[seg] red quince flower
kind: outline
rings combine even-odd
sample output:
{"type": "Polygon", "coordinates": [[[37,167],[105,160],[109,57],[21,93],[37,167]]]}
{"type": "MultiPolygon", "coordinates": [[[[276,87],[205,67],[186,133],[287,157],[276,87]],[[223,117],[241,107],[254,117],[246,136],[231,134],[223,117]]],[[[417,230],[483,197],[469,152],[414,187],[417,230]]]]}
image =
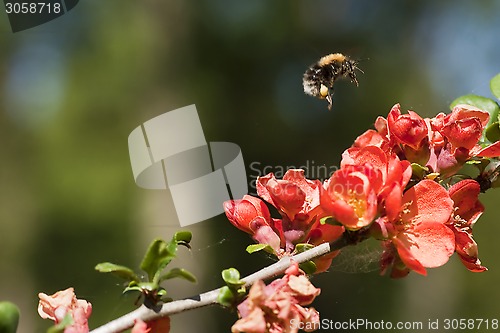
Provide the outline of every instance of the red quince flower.
{"type": "Polygon", "coordinates": [[[377,213],[377,194],[382,184],[382,176],[381,172],[370,165],[348,165],[336,171],[324,184],[324,188],[321,193],[321,205],[326,212],[337,220],[346,228],[350,230],[357,230],[371,224],[377,213]]]}
{"type": "Polygon", "coordinates": [[[404,188],[412,176],[411,163],[405,160],[401,161],[394,153],[388,153],[381,148],[374,146],[365,146],[367,147],[359,148],[355,147],[347,149],[342,155],[341,168],[342,168],[348,165],[369,165],[375,169],[380,171],[382,176],[382,184],[375,184],[375,187],[380,189],[380,191],[384,191],[384,187],[392,186],[395,181],[404,188]]]}
{"type": "MultiPolygon", "coordinates": [[[[310,238],[309,234],[313,228],[317,228],[319,219],[325,215],[320,204],[320,194],[321,184],[318,180],[312,181],[305,178],[303,169],[291,169],[286,172],[282,180],[276,179],[273,173],[257,178],[257,191],[260,197],[277,208],[282,217],[281,223],[282,237],[285,243],[285,253],[291,253],[297,243],[303,242],[307,242],[310,238]]],[[[329,234],[333,235],[335,232],[329,234]]]]}
{"type": "Polygon", "coordinates": [[[56,292],[56,293],[50,296],[40,292],[38,295],[40,299],[38,307],[38,314],[44,319],[51,319],[57,324],[61,322],[68,313],[72,317],[73,323],[65,328],[64,333],[89,333],[88,320],[92,311],[92,307],[90,303],[84,300],[77,299],[73,288],[69,288],[65,290],[56,292]]]}
{"type": "Polygon", "coordinates": [[[140,319],[135,320],[134,328],[132,328],[131,333],[170,333],[170,317],[164,317],[159,319],[151,321],[146,323],[140,319]]]}
{"type": "Polygon", "coordinates": [[[238,306],[238,311],[241,318],[232,326],[232,333],[244,332],[249,333],[294,333],[298,332],[299,327],[310,328],[305,330],[309,332],[319,328],[319,313],[313,308],[304,308],[304,306],[309,305],[315,298],[320,293],[320,289],[314,287],[306,276],[298,267],[298,263],[294,263],[287,270],[283,278],[275,280],[267,286],[260,280],[253,284],[249,292],[247,299],[238,306]]]}
{"type": "Polygon", "coordinates": [[[489,114],[470,105],[461,104],[454,107],[451,113],[444,117],[442,127],[440,130],[441,134],[446,138],[451,145],[451,150],[453,154],[457,148],[464,148],[469,150],[476,146],[482,135],[483,129],[487,125],[489,118],[489,114]]]}
{"type": "Polygon", "coordinates": [[[400,105],[396,103],[391,110],[387,118],[387,122],[390,136],[399,144],[407,146],[415,150],[419,150],[422,146],[428,142],[428,130],[427,125],[423,118],[413,111],[408,111],[408,114],[401,115],[400,105]]]}
{"type": "Polygon", "coordinates": [[[395,104],[389,113],[387,119],[387,123],[390,141],[401,148],[407,160],[424,165],[429,158],[430,153],[428,141],[429,141],[429,130],[426,121],[416,113],[412,111],[408,111],[408,113],[403,115],[400,110],[400,104],[395,104]]]}
{"type": "MultiPolygon", "coordinates": [[[[401,204],[401,200],[403,191],[410,179],[412,174],[411,164],[407,160],[402,161],[394,154],[388,153],[381,148],[374,146],[367,146],[362,148],[349,148],[342,154],[341,170],[349,165],[358,165],[369,166],[376,170],[376,173],[380,172],[381,177],[371,177],[370,182],[373,189],[377,196],[379,212],[385,204],[396,207],[387,211],[391,212],[396,211],[398,215],[401,204]]],[[[395,216],[390,216],[391,220],[395,216]]]]}
{"type": "MultiPolygon", "coordinates": [[[[276,179],[272,173],[258,179],[257,186],[259,195],[277,208],[283,219],[273,219],[266,205],[261,199],[246,195],[240,200],[231,200],[224,203],[224,208],[226,215],[231,223],[241,230],[250,234],[254,240],[261,244],[267,244],[273,249],[278,258],[294,253],[296,243],[308,243],[314,245],[332,241],[340,237],[344,230],[342,226],[322,225],[319,219],[325,215],[320,206],[319,191],[322,184],[318,181],[311,181],[304,178],[304,170],[288,170],[284,176],[283,180],[276,179]]],[[[332,258],[339,252],[334,252],[314,259],[317,266],[316,273],[324,271],[330,266],[332,258]]]]}
{"type": "Polygon", "coordinates": [[[471,179],[467,179],[454,184],[449,190],[449,194],[454,203],[455,208],[453,216],[449,221],[448,225],[455,234],[456,244],[455,250],[459,256],[462,262],[468,270],[475,272],[482,272],[488,269],[483,266],[478,258],[478,252],[477,243],[473,240],[472,229],[475,223],[484,211],[484,206],[479,202],[478,198],[480,191],[480,186],[478,182],[471,179]]]}
{"type": "Polygon", "coordinates": [[[282,180],[276,179],[273,173],[258,178],[256,184],[258,195],[278,209],[281,214],[291,221],[300,221],[306,224],[310,222],[316,216],[319,209],[319,189],[321,185],[320,181],[306,179],[304,175],[304,170],[300,169],[289,169],[285,174],[282,180]]]}
{"type": "MultiPolygon", "coordinates": [[[[453,232],[445,225],[449,220],[453,210],[453,202],[444,188],[432,180],[423,180],[404,193],[402,200],[402,205],[398,214],[388,212],[388,216],[398,216],[392,221],[385,216],[378,219],[376,224],[380,227],[382,235],[386,235],[394,247],[395,251],[386,246],[386,251],[383,256],[382,268],[384,272],[389,263],[396,264],[399,260],[408,268],[422,275],[426,275],[426,268],[432,268],[444,265],[453,253],[455,246],[455,238],[453,232]],[[396,251],[399,259],[395,257],[396,251]]],[[[400,266],[396,269],[403,270],[400,266]]],[[[392,206],[385,209],[393,209],[392,206]]]]}
{"type": "Polygon", "coordinates": [[[230,200],[223,203],[226,216],[231,223],[239,229],[249,234],[259,243],[268,245],[274,250],[277,255],[280,255],[282,251],[280,250],[282,229],[281,231],[281,221],[271,218],[269,210],[266,205],[261,199],[247,195],[245,195],[241,200],[230,200]]]}
{"type": "Polygon", "coordinates": [[[431,149],[431,155],[426,165],[434,171],[440,173],[442,177],[448,177],[454,174],[463,166],[466,161],[475,156],[493,157],[495,154],[495,147],[493,144],[490,149],[479,147],[478,142],[482,135],[483,130],[488,122],[489,117],[488,113],[471,106],[462,104],[455,106],[450,114],[446,115],[442,113],[431,119],[426,119],[431,129],[429,133],[429,137],[431,149]]]}

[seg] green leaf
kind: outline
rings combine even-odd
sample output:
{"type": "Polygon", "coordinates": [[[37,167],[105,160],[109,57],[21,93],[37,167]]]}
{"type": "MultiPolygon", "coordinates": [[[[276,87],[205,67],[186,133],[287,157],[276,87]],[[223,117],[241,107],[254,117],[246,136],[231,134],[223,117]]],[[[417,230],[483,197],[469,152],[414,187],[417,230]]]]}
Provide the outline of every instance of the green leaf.
{"type": "Polygon", "coordinates": [[[498,99],[500,99],[500,73],[491,79],[490,84],[490,88],[494,96],[498,99]]]}
{"type": "Polygon", "coordinates": [[[131,291],[137,291],[144,294],[151,293],[160,289],[160,285],[150,282],[141,282],[137,283],[135,282],[131,282],[124,290],[123,292],[124,294],[131,291]]]}
{"type": "Polygon", "coordinates": [[[457,98],[451,103],[450,108],[451,110],[455,106],[459,104],[466,104],[474,106],[480,109],[489,113],[490,119],[488,125],[498,120],[499,111],[500,109],[497,103],[493,100],[485,97],[472,94],[468,94],[457,98]]]}
{"type": "Polygon", "coordinates": [[[13,303],[6,301],[2,301],[4,302],[0,302],[0,333],[15,333],[17,329],[19,320],[20,312],[18,307],[13,303]]]}
{"type": "Polygon", "coordinates": [[[160,288],[157,292],[157,297],[161,299],[166,299],[167,293],[166,289],[162,288],[160,288]]]}
{"type": "Polygon", "coordinates": [[[240,286],[245,284],[245,282],[241,281],[240,278],[240,274],[238,270],[234,268],[230,268],[222,271],[221,274],[223,279],[227,284],[232,285],[240,286]]]}
{"type": "Polygon", "coordinates": [[[300,243],[296,245],[295,250],[297,253],[301,253],[313,248],[314,248],[314,245],[305,243],[300,243]]]}
{"type": "Polygon", "coordinates": [[[267,244],[253,244],[248,246],[247,245],[246,251],[250,254],[263,250],[270,253],[274,253],[274,250],[267,244]]]}
{"type": "Polygon", "coordinates": [[[177,244],[175,240],[168,243],[160,239],[155,239],[150,245],[142,262],[140,267],[148,274],[148,278],[150,282],[158,283],[159,275],[164,268],[175,258],[177,250],[177,244]]]}
{"type": "Polygon", "coordinates": [[[419,179],[423,179],[429,171],[430,170],[426,167],[416,163],[412,163],[411,165],[412,169],[412,175],[416,176],[418,180],[419,179]]]}
{"type": "Polygon", "coordinates": [[[192,238],[192,234],[190,231],[184,230],[182,230],[175,233],[173,238],[177,243],[181,243],[189,247],[189,244],[192,238]]]}
{"type": "Polygon", "coordinates": [[[312,261],[307,261],[302,263],[298,266],[307,274],[313,274],[316,272],[317,268],[316,264],[312,261]]]}
{"type": "Polygon", "coordinates": [[[327,224],[337,226],[342,226],[342,224],[331,216],[327,216],[320,219],[320,224],[325,225],[323,224],[327,224]]]}
{"type": "Polygon", "coordinates": [[[125,266],[117,265],[112,263],[106,262],[102,263],[100,263],[95,266],[96,270],[102,273],[111,273],[119,277],[128,281],[134,281],[139,282],[140,280],[138,276],[134,273],[134,271],[129,268],[125,266]]]}
{"type": "MultiPolygon", "coordinates": [[[[217,300],[221,305],[229,307],[236,303],[246,295],[246,289],[243,281],[239,280],[239,274],[237,270],[233,268],[231,268],[222,272],[224,278],[224,272],[233,276],[234,279],[237,275],[238,277],[238,284],[233,285],[233,284],[225,280],[228,285],[221,288],[218,296],[217,300]]],[[[234,280],[230,281],[235,282],[234,280]]]]}
{"type": "Polygon", "coordinates": [[[500,124],[497,120],[497,122],[495,122],[486,127],[485,131],[485,135],[487,139],[491,142],[495,142],[500,140],[500,124]]]}
{"type": "Polygon", "coordinates": [[[123,294],[127,294],[125,293],[136,291],[140,293],[143,293],[143,291],[138,285],[134,285],[132,286],[128,286],[123,290],[123,294]]]}
{"type": "Polygon", "coordinates": [[[167,273],[161,276],[159,280],[160,282],[168,279],[177,278],[182,278],[186,280],[191,282],[196,283],[197,281],[196,277],[193,274],[186,270],[182,268],[173,268],[167,273]]]}
{"type": "Polygon", "coordinates": [[[233,302],[234,302],[235,296],[231,289],[229,287],[225,286],[223,287],[222,287],[218,295],[217,300],[218,303],[226,307],[228,307],[232,306],[233,302]]]}

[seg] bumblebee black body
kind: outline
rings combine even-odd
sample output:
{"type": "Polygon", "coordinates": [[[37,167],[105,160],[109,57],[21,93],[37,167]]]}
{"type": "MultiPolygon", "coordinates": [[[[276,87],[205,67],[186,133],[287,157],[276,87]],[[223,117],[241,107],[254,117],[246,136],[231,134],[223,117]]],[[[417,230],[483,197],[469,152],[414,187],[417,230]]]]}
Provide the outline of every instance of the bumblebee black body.
{"type": "Polygon", "coordinates": [[[327,100],[329,104],[328,109],[330,110],[332,106],[332,99],[330,89],[332,89],[335,81],[340,78],[345,78],[349,77],[352,83],[358,84],[355,71],[360,70],[357,66],[357,62],[340,53],[334,53],[323,57],[317,62],[311,65],[306,71],[303,76],[303,85],[305,93],[312,96],[327,100]]]}

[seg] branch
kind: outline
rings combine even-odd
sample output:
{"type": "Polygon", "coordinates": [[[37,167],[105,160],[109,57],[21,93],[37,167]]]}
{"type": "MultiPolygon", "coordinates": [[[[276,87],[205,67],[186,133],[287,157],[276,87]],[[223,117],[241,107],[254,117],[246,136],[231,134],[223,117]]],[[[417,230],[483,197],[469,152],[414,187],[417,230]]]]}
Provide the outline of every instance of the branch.
{"type": "MultiPolygon", "coordinates": [[[[137,309],[127,314],[91,331],[91,333],[117,333],[133,327],[135,320],[140,318],[144,321],[150,321],[162,317],[210,305],[217,304],[217,299],[220,288],[185,299],[171,302],[163,304],[156,312],[143,305],[137,309]]],[[[341,248],[348,244],[344,237],[340,237],[336,242],[322,244],[304,252],[290,257],[282,257],[279,261],[252,274],[242,279],[246,282],[245,286],[250,286],[259,280],[266,280],[282,274],[290,265],[292,261],[299,263],[299,264],[341,248]]]]}

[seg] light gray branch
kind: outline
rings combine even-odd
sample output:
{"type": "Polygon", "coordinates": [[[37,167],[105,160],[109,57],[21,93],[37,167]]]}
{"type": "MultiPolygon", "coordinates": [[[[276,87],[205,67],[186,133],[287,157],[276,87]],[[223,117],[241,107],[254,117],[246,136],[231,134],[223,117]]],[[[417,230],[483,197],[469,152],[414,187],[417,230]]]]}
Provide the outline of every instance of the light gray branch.
{"type": "MultiPolygon", "coordinates": [[[[91,331],[91,333],[117,333],[133,327],[135,320],[140,318],[144,321],[150,321],[162,317],[210,305],[217,304],[217,299],[220,288],[185,299],[171,302],[162,305],[160,309],[156,312],[147,308],[143,305],[137,309],[91,331]]],[[[282,274],[290,265],[292,260],[300,264],[307,261],[325,254],[331,251],[331,245],[327,242],[304,252],[291,257],[284,257],[279,261],[256,272],[242,279],[246,282],[247,287],[259,280],[266,280],[282,274]]]]}

